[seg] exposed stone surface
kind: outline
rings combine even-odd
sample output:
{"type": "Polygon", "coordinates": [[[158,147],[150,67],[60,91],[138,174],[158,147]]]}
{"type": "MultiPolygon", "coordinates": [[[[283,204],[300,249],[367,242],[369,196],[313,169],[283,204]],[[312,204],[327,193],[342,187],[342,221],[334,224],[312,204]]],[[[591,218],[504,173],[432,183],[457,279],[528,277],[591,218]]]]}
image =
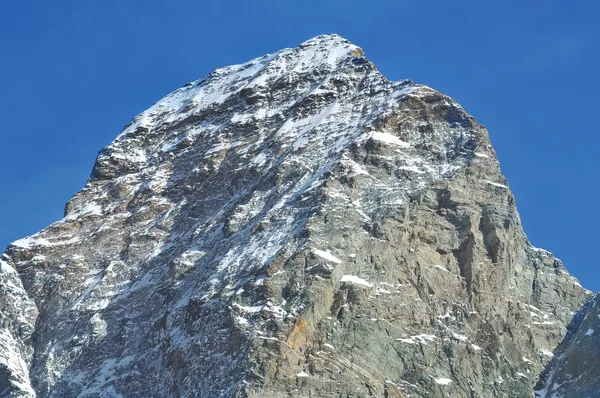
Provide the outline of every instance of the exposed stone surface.
{"type": "Polygon", "coordinates": [[[531,397],[538,378],[566,333],[574,313],[590,295],[549,252],[531,246],[523,231],[514,201],[485,130],[451,98],[412,81],[389,82],[354,45],[337,35],[326,35],[244,64],[223,68],[172,93],[133,120],[117,139],[100,152],[88,184],[67,204],[65,217],[37,234],[10,244],[0,263],[0,394],[12,397],[108,397],[117,396],[188,397],[531,397]]]}
{"type": "Polygon", "coordinates": [[[598,366],[600,341],[600,312],[598,295],[594,295],[574,317],[566,337],[563,342],[554,352],[555,357],[543,374],[535,397],[550,398],[600,398],[600,367],[598,366]]]}

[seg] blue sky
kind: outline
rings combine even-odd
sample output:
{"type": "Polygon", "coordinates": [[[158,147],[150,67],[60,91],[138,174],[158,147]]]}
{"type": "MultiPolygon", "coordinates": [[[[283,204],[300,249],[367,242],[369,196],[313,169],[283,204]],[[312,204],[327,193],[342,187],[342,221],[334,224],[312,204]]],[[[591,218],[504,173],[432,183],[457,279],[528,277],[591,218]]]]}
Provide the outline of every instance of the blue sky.
{"type": "Polygon", "coordinates": [[[131,118],[174,89],[219,67],[243,61],[299,43],[320,33],[339,33],[361,47],[380,70],[392,80],[408,78],[430,86],[455,98],[487,128],[514,193],[526,232],[534,245],[553,251],[586,288],[600,291],[600,275],[596,263],[597,233],[600,223],[598,173],[600,166],[600,136],[597,129],[600,58],[599,2],[533,1],[498,2],[476,1],[451,2],[443,1],[238,1],[219,2],[138,0],[77,0],[33,1],[4,3],[0,18],[0,246],[35,232],[62,217],[65,202],[86,183],[98,150],[109,143],[131,118]]]}

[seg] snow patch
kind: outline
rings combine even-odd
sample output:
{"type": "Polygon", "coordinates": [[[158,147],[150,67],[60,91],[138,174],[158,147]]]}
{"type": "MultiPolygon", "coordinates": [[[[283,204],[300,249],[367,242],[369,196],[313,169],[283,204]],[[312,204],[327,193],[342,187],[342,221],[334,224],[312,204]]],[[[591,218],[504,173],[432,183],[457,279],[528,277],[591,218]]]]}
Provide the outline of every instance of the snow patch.
{"type": "Polygon", "coordinates": [[[342,263],[342,260],[341,260],[334,256],[329,252],[316,249],[312,249],[313,253],[318,256],[328,261],[338,264],[342,263]]]}
{"type": "Polygon", "coordinates": [[[368,287],[372,287],[373,285],[366,280],[354,275],[343,275],[340,281],[343,283],[347,283],[365,286],[368,287]]]}
{"type": "Polygon", "coordinates": [[[543,355],[553,358],[554,356],[553,352],[550,351],[545,349],[541,349],[540,351],[543,355]]]}
{"type": "Polygon", "coordinates": [[[453,333],[452,336],[455,339],[463,342],[467,342],[468,340],[469,339],[465,336],[457,333],[453,333]]]}
{"type": "Polygon", "coordinates": [[[504,189],[508,189],[508,186],[498,183],[488,180],[486,180],[486,183],[493,186],[504,189]]]}
{"type": "Polygon", "coordinates": [[[409,344],[420,344],[427,345],[427,342],[434,342],[438,337],[434,335],[424,334],[420,334],[418,335],[412,336],[408,338],[401,338],[396,340],[399,341],[409,344]]]}
{"type": "Polygon", "coordinates": [[[389,133],[379,132],[375,131],[371,133],[370,138],[376,141],[382,142],[384,143],[396,145],[402,148],[407,148],[411,145],[401,140],[396,136],[389,133]]]}

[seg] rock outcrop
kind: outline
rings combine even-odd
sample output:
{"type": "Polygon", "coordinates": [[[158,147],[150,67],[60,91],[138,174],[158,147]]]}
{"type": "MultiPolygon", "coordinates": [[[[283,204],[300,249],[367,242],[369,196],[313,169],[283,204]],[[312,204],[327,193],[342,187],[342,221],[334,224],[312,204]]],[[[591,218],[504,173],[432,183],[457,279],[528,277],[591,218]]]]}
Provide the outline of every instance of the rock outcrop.
{"type": "Polygon", "coordinates": [[[449,397],[531,397],[540,376],[567,332],[568,324],[589,295],[550,252],[532,247],[524,234],[514,200],[484,128],[450,97],[412,81],[390,82],[368,60],[361,49],[336,35],[325,35],[243,64],[222,68],[173,92],[137,117],[99,155],[88,183],[66,206],[65,217],[39,233],[12,243],[0,260],[0,395],[12,397],[449,397]]]}

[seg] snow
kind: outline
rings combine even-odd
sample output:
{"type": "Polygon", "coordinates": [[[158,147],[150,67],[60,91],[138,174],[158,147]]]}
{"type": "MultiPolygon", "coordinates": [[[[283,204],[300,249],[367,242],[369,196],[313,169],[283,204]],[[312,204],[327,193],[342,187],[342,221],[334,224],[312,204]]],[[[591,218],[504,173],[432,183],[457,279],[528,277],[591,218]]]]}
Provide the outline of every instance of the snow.
{"type": "MultiPolygon", "coordinates": [[[[70,237],[70,239],[52,242],[42,237],[39,237],[37,233],[36,235],[20,239],[12,243],[13,246],[30,249],[36,247],[44,247],[63,246],[78,243],[83,239],[79,237],[70,237]]],[[[61,236],[64,238],[69,238],[69,236],[61,236]]]]}
{"type": "Polygon", "coordinates": [[[105,359],[95,377],[95,379],[83,389],[76,398],[81,398],[91,396],[97,396],[103,393],[107,394],[112,397],[122,397],[122,395],[117,393],[114,389],[114,386],[107,386],[107,384],[111,383],[129,374],[127,372],[119,371],[119,369],[124,368],[136,360],[134,355],[129,355],[120,359],[116,358],[105,359]]]}
{"type": "Polygon", "coordinates": [[[553,352],[550,351],[546,349],[541,349],[540,352],[544,355],[550,357],[554,357],[554,356],[553,352]]]}
{"type": "Polygon", "coordinates": [[[389,133],[373,131],[370,136],[373,140],[385,143],[390,144],[396,145],[402,148],[406,148],[410,147],[410,144],[401,140],[396,136],[389,133]]]}
{"type": "Polygon", "coordinates": [[[451,272],[448,269],[441,265],[437,265],[437,264],[433,266],[441,270],[447,272],[451,272]]]}
{"type": "Polygon", "coordinates": [[[483,349],[479,346],[474,344],[471,344],[472,349],[476,350],[474,351],[479,351],[483,349]]]}
{"type": "Polygon", "coordinates": [[[399,341],[409,344],[420,344],[427,345],[427,342],[434,342],[438,337],[434,335],[424,334],[420,334],[418,335],[412,336],[408,338],[401,338],[396,340],[399,341]]]}
{"type": "Polygon", "coordinates": [[[412,165],[408,165],[410,166],[403,166],[397,167],[401,170],[404,170],[413,172],[419,174],[424,174],[427,172],[423,171],[417,167],[412,165]]]}
{"type": "Polygon", "coordinates": [[[94,316],[89,321],[92,326],[92,328],[93,334],[95,338],[102,338],[106,336],[107,332],[107,327],[108,325],[106,321],[101,317],[101,313],[97,312],[99,313],[94,314],[94,316]]]}
{"type": "Polygon", "coordinates": [[[303,371],[299,373],[296,376],[300,378],[302,378],[309,377],[310,375],[303,371]]]}
{"type": "Polygon", "coordinates": [[[585,335],[586,336],[592,336],[594,334],[594,330],[592,329],[588,329],[585,335]]]}
{"type": "Polygon", "coordinates": [[[447,385],[453,382],[451,379],[447,378],[436,378],[435,380],[436,384],[443,385],[447,385]]]}
{"type": "Polygon", "coordinates": [[[31,396],[35,396],[35,393],[30,383],[29,376],[29,370],[27,364],[19,351],[20,345],[14,338],[8,329],[0,329],[0,364],[7,368],[10,372],[10,382],[22,391],[26,392],[31,396]]]}
{"type": "Polygon", "coordinates": [[[23,248],[31,248],[37,246],[52,246],[52,245],[49,241],[45,239],[40,237],[36,238],[36,234],[32,236],[26,237],[12,242],[12,245],[15,246],[23,248]]]}
{"type": "Polygon", "coordinates": [[[351,52],[355,51],[360,48],[349,43],[344,39],[337,35],[323,35],[304,42],[299,46],[305,48],[301,58],[297,61],[296,65],[291,72],[302,72],[309,68],[315,68],[322,64],[328,65],[331,67],[336,65],[342,59],[350,55],[351,52]]]}
{"type": "Polygon", "coordinates": [[[343,283],[347,283],[359,285],[368,287],[372,287],[373,285],[366,280],[354,275],[343,275],[340,281],[343,283]]]}
{"type": "Polygon", "coordinates": [[[279,341],[280,340],[274,337],[262,336],[256,336],[260,339],[265,340],[275,341],[279,341]]]}
{"type": "Polygon", "coordinates": [[[475,156],[483,158],[489,158],[489,156],[487,154],[474,152],[475,156]]]}
{"type": "MultiPolygon", "coordinates": [[[[557,369],[557,367],[555,363],[550,372],[549,375],[547,375],[544,387],[542,389],[534,391],[536,398],[548,398],[548,393],[552,394],[552,392],[560,386],[560,383],[555,383],[554,377],[557,369]]],[[[559,357],[559,362],[563,359],[564,353],[559,357]]],[[[556,396],[556,398],[560,398],[562,397],[556,396]]],[[[554,355],[551,356],[554,357],[554,355]]]]}
{"type": "Polygon", "coordinates": [[[245,143],[241,141],[233,141],[235,142],[225,143],[220,143],[214,146],[208,150],[204,153],[205,156],[220,152],[221,151],[230,149],[241,145],[245,143]]]}
{"type": "MultiPolygon", "coordinates": [[[[186,117],[194,110],[208,107],[213,104],[221,104],[246,87],[253,87],[262,86],[286,74],[290,76],[307,72],[314,69],[325,69],[333,72],[340,63],[359,48],[337,35],[322,35],[301,44],[299,48],[293,49],[284,49],[272,54],[257,58],[243,64],[229,66],[215,70],[205,78],[194,82],[173,92],[136,117],[128,127],[116,138],[115,142],[122,141],[140,131],[142,127],[148,130],[157,129],[160,123],[159,116],[165,118],[167,122],[174,123],[186,117]],[[293,63],[288,62],[291,56],[295,58],[293,63]]],[[[243,115],[233,115],[233,122],[242,122],[248,119],[243,115]]],[[[267,110],[257,111],[252,115],[269,115],[267,110]]]]}
{"type": "Polygon", "coordinates": [[[354,175],[363,175],[370,176],[369,172],[366,170],[360,165],[351,159],[346,156],[348,155],[343,155],[342,159],[344,163],[345,163],[349,166],[351,170],[354,175]]]}
{"type": "Polygon", "coordinates": [[[247,306],[236,303],[234,303],[234,306],[244,312],[249,313],[256,313],[261,311],[266,307],[263,305],[247,306]]]}
{"type": "Polygon", "coordinates": [[[532,309],[537,312],[544,312],[542,311],[538,308],[532,305],[524,303],[524,305],[532,309]]]}
{"type": "Polygon", "coordinates": [[[452,322],[456,321],[456,317],[453,315],[448,311],[446,311],[446,313],[442,315],[438,315],[437,319],[438,318],[442,320],[446,320],[447,319],[451,321],[452,322]]]}
{"type": "Polygon", "coordinates": [[[535,322],[535,321],[531,323],[534,325],[545,326],[553,325],[556,323],[551,321],[535,322]]]}
{"type": "Polygon", "coordinates": [[[337,264],[341,264],[342,260],[334,256],[328,251],[324,251],[316,249],[312,249],[313,253],[322,258],[326,260],[337,264]]]}
{"type": "Polygon", "coordinates": [[[499,188],[507,189],[509,188],[505,185],[488,180],[486,180],[487,185],[488,184],[499,188]]]}
{"type": "Polygon", "coordinates": [[[468,338],[465,336],[457,333],[453,333],[452,336],[455,339],[464,342],[468,341],[468,338]]]}

